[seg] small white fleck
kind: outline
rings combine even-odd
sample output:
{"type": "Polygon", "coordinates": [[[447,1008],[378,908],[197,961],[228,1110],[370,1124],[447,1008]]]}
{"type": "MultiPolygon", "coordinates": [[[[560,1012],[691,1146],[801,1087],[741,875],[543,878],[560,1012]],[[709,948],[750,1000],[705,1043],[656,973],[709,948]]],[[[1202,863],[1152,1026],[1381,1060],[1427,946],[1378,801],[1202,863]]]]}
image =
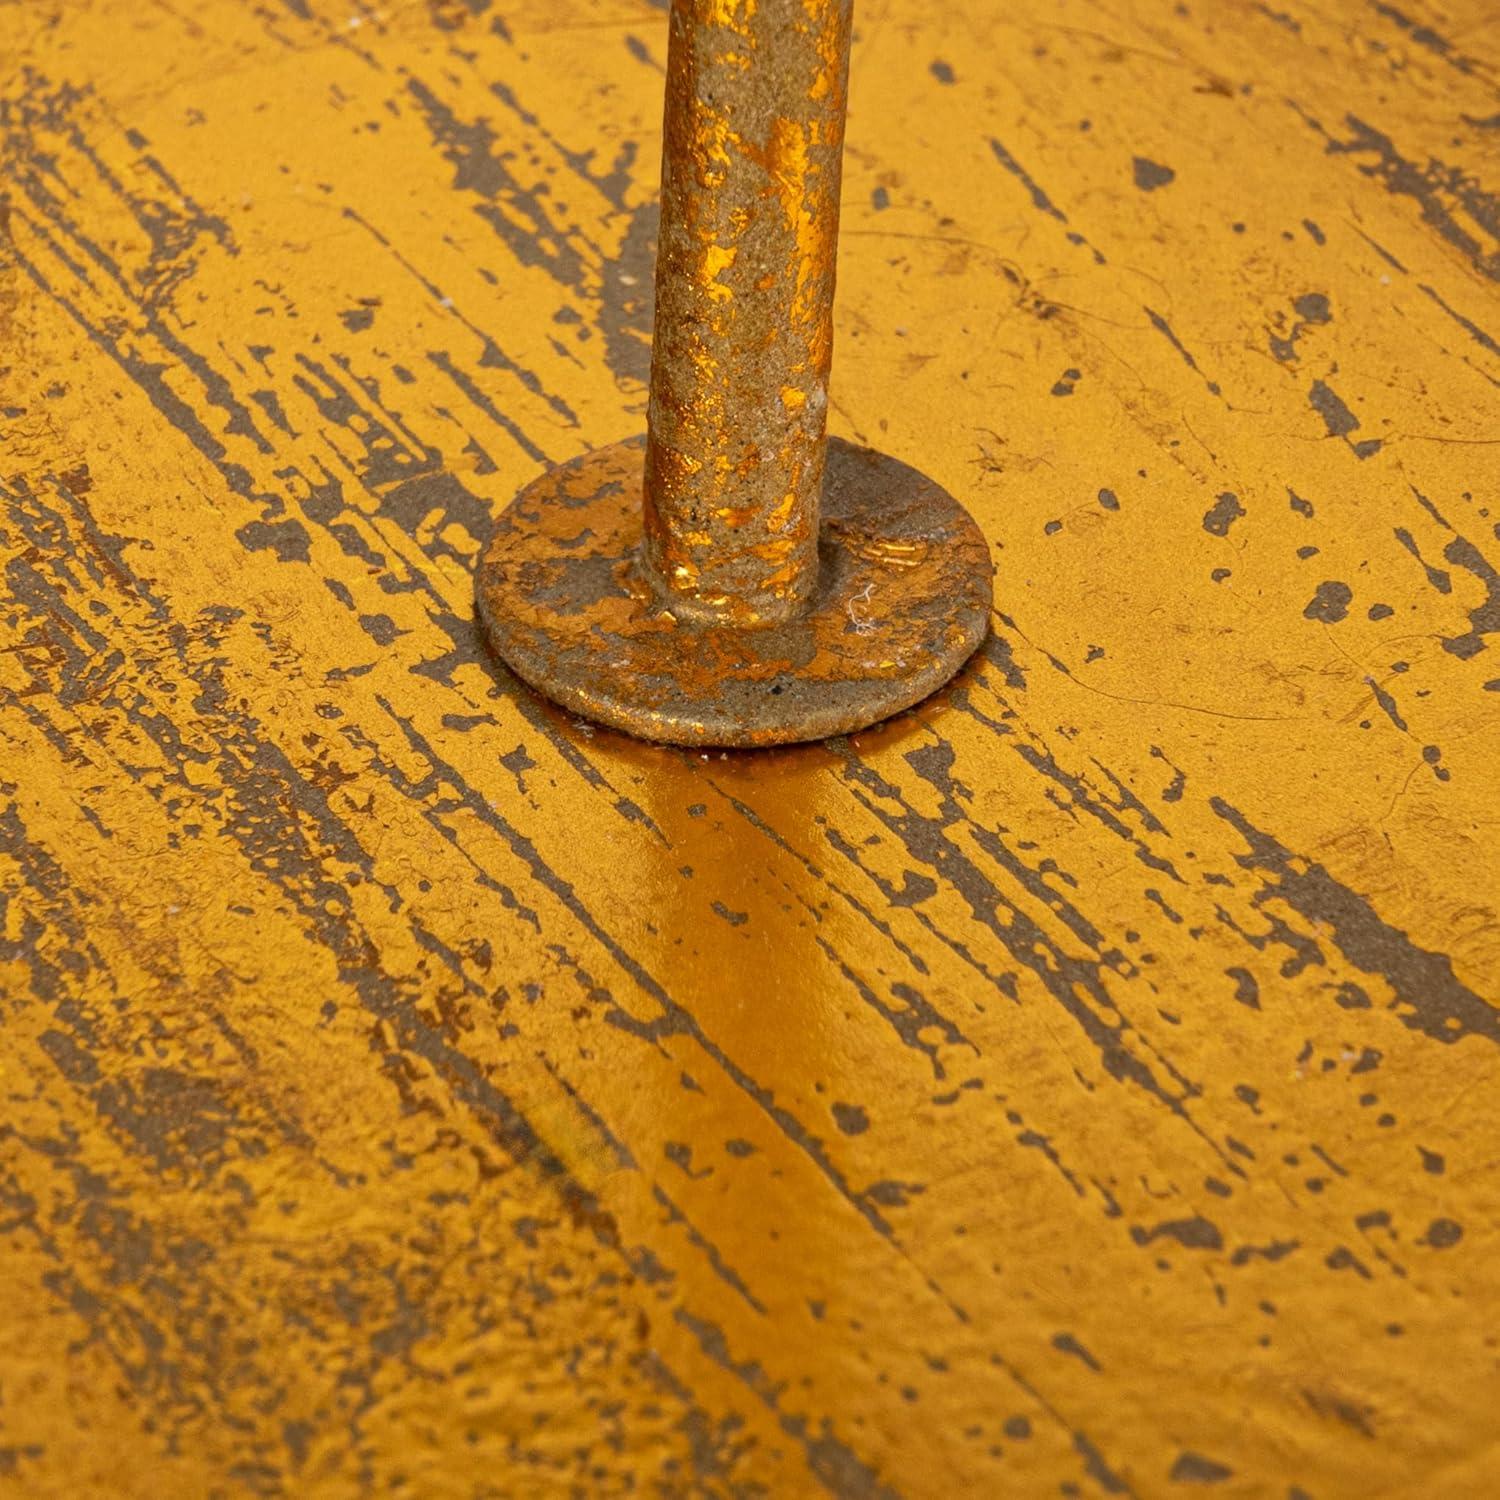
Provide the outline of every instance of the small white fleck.
{"type": "Polygon", "coordinates": [[[874,583],[870,580],[860,594],[851,597],[846,606],[846,612],[854,626],[855,631],[861,635],[873,632],[876,628],[875,622],[861,614],[857,614],[854,607],[857,604],[868,604],[873,593],[874,583]]]}

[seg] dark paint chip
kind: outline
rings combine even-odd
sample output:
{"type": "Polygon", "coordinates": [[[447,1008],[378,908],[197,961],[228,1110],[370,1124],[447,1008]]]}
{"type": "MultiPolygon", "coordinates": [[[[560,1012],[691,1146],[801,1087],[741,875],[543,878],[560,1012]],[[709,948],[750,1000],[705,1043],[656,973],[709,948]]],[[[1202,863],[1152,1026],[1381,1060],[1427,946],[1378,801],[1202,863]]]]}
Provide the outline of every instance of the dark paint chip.
{"type": "Polygon", "coordinates": [[[1175,1483],[1187,1483],[1210,1484],[1219,1483],[1233,1476],[1233,1469],[1197,1453],[1185,1451],[1175,1460],[1168,1478],[1175,1483]]]}
{"type": "Polygon", "coordinates": [[[1439,1217],[1431,1222],[1426,1233],[1426,1242],[1431,1248],[1440,1249],[1450,1248],[1461,1240],[1464,1232],[1462,1226],[1454,1220],[1444,1217],[1439,1217]]]}
{"type": "Polygon", "coordinates": [[[1175,178],[1175,171],[1169,167],[1138,156],[1132,162],[1134,183],[1140,191],[1149,192],[1170,184],[1175,178]]]}
{"type": "Polygon", "coordinates": [[[1235,521],[1246,513],[1237,496],[1231,492],[1220,493],[1213,506],[1205,513],[1202,522],[1203,529],[1211,534],[1222,537],[1226,535],[1235,521]]]}
{"type": "Polygon", "coordinates": [[[1312,600],[1308,603],[1303,612],[1305,618],[1330,623],[1338,623],[1347,616],[1349,605],[1353,597],[1353,591],[1347,584],[1336,580],[1328,580],[1319,585],[1312,600]]]}

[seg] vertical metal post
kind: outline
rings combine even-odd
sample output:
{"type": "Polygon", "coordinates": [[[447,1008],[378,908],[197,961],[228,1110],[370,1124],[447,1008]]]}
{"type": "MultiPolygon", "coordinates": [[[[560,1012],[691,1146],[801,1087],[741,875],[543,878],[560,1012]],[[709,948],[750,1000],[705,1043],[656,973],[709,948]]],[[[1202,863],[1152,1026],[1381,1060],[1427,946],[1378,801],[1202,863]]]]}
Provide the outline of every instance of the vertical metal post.
{"type": "Polygon", "coordinates": [[[783,622],[805,605],[816,581],[852,0],[671,0],[659,249],[644,500],[645,564],[673,613],[685,621],[750,626],[783,622]]]}
{"type": "Polygon", "coordinates": [[[757,746],[820,738],[865,727],[915,704],[953,676],[986,635],[993,571],[983,534],[958,502],[930,479],[887,455],[825,434],[852,0],[672,0],[648,434],[585,453],[528,483],[500,518],[478,571],[478,608],[491,646],[523,679],[568,708],[645,738],[695,745],[757,746]]]}

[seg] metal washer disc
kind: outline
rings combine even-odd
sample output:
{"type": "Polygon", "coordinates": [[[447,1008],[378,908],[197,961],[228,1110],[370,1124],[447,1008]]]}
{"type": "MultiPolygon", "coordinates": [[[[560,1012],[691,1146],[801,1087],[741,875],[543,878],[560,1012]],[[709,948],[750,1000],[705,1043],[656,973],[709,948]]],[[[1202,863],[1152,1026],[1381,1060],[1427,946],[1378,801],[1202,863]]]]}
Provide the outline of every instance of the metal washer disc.
{"type": "Polygon", "coordinates": [[[922,700],[950,679],[976,649],[987,632],[993,570],[986,541],[965,508],[909,465],[832,437],[827,444],[818,583],[807,611],[786,624],[753,629],[680,625],[642,577],[635,560],[642,533],[643,437],[588,453],[542,476],[524,489],[500,518],[477,575],[479,612],[493,649],[528,685],[579,714],[645,739],[691,745],[752,747],[814,740],[867,727],[922,700]]]}

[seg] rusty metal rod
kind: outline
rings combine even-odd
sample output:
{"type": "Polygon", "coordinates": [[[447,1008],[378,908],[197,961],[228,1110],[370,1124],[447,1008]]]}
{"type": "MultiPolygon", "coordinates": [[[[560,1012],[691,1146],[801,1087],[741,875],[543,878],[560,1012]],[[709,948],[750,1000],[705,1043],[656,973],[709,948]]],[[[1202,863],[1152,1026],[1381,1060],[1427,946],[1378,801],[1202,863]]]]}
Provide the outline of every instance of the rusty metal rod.
{"type": "Polygon", "coordinates": [[[694,745],[752,746],[790,743],[859,730],[912,705],[951,679],[986,633],[993,571],[985,538],[961,504],[932,480],[890,456],[825,432],[852,0],[672,0],[649,432],[581,455],[528,483],[500,518],[479,568],[478,603],[494,651],[526,681],[568,708],[645,738],[694,745]]]}
{"type": "Polygon", "coordinates": [[[671,0],[659,249],[644,494],[644,561],[647,575],[672,614],[685,623],[755,626],[782,623],[805,607],[817,580],[818,550],[852,0],[671,0]]]}

